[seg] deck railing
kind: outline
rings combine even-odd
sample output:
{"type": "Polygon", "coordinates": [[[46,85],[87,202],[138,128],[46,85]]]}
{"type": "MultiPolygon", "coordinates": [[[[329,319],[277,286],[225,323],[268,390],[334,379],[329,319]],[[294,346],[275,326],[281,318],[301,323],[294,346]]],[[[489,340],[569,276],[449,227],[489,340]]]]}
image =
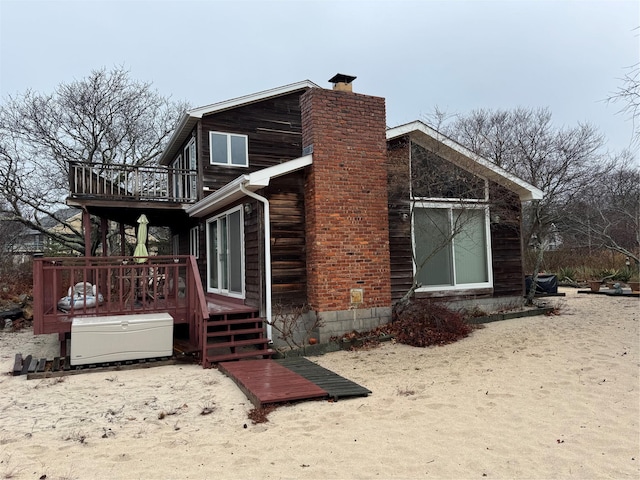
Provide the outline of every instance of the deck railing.
{"type": "Polygon", "coordinates": [[[34,258],[34,334],[40,334],[70,332],[73,317],[88,316],[116,315],[159,312],[167,312],[171,314],[176,324],[189,324],[190,341],[200,346],[203,321],[208,315],[205,299],[195,260],[189,256],[149,256],[144,263],[138,263],[134,257],[61,257],[34,258]]]}
{"type": "Polygon", "coordinates": [[[134,199],[144,201],[156,201],[190,203],[196,201],[197,191],[197,172],[193,170],[178,169],[169,167],[153,166],[140,166],[112,164],[72,162],[69,166],[69,182],[71,195],[78,197],[87,196],[95,198],[116,199],[134,199]]]}

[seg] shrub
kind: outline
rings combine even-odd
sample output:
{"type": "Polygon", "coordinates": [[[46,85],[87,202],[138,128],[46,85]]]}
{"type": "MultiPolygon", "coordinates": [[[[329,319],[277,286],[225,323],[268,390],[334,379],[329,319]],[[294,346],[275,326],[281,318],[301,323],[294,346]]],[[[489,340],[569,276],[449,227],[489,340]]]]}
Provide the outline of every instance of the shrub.
{"type": "Polygon", "coordinates": [[[432,345],[442,345],[454,342],[469,335],[474,327],[466,323],[462,315],[447,308],[443,304],[431,301],[422,301],[418,300],[394,309],[394,319],[391,325],[391,332],[400,343],[418,347],[424,347],[432,345]]]}

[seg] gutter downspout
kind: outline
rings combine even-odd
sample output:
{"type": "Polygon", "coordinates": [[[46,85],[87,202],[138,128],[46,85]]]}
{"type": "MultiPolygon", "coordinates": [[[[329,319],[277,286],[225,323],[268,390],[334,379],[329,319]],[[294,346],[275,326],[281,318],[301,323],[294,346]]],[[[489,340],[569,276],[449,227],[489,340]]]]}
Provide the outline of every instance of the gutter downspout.
{"type": "Polygon", "coordinates": [[[248,190],[245,187],[245,182],[241,182],[239,186],[241,192],[248,196],[257,200],[263,204],[264,208],[264,220],[265,224],[264,228],[265,270],[265,279],[266,299],[265,297],[267,324],[266,333],[269,341],[272,342],[272,282],[270,237],[270,213],[269,202],[266,198],[248,190]]]}

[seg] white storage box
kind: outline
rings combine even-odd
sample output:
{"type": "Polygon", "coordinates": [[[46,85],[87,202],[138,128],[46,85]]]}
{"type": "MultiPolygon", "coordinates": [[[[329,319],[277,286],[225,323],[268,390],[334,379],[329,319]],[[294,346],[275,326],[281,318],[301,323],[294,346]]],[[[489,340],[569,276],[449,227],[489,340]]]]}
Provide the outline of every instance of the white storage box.
{"type": "Polygon", "coordinates": [[[171,356],[173,352],[173,318],[167,313],[151,313],[145,314],[74,318],[72,322],[71,335],[70,361],[71,365],[79,365],[171,356]]]}

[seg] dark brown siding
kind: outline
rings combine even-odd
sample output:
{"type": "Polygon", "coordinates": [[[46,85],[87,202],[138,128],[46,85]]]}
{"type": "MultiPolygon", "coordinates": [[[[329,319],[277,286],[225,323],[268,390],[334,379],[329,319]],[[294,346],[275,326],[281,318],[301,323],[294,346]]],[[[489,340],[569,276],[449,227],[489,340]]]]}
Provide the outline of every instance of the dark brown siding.
{"type": "Polygon", "coordinates": [[[262,293],[264,289],[262,272],[264,268],[264,235],[263,208],[261,204],[255,200],[249,199],[248,203],[251,207],[251,212],[244,215],[245,264],[245,304],[260,308],[261,304],[262,293]]]}
{"type": "Polygon", "coordinates": [[[270,202],[271,232],[271,258],[273,303],[292,304],[301,305],[307,303],[307,294],[304,203],[304,172],[300,171],[274,180],[266,193],[270,202]]]}
{"type": "Polygon", "coordinates": [[[492,262],[494,285],[494,297],[509,296],[513,295],[518,296],[524,294],[524,278],[521,233],[521,204],[517,195],[491,182],[490,187],[490,194],[493,204],[491,208],[492,220],[491,224],[492,262]]]}
{"type": "Polygon", "coordinates": [[[215,191],[239,176],[302,156],[301,127],[299,98],[301,91],[287,95],[203,117],[200,123],[200,144],[198,148],[198,156],[202,171],[204,185],[215,191]],[[249,168],[210,165],[209,131],[216,131],[248,135],[249,168]]]}
{"type": "MultiPolygon", "coordinates": [[[[392,297],[394,301],[399,299],[411,288],[413,275],[409,189],[409,173],[410,143],[406,137],[388,142],[389,214],[389,230],[390,240],[392,297]]],[[[497,297],[524,295],[524,280],[521,238],[521,205],[517,195],[490,181],[491,223],[492,263],[494,286],[492,296],[497,297]]],[[[442,292],[444,296],[460,296],[460,293],[442,292]]],[[[484,297],[489,291],[478,292],[469,291],[468,294],[481,293],[484,297]]],[[[439,296],[433,293],[428,296],[439,296]]]]}
{"type": "Polygon", "coordinates": [[[410,142],[406,137],[388,142],[388,173],[389,195],[389,234],[391,282],[392,301],[396,301],[409,291],[412,285],[413,271],[411,236],[410,205],[409,196],[409,174],[410,142]]]}

